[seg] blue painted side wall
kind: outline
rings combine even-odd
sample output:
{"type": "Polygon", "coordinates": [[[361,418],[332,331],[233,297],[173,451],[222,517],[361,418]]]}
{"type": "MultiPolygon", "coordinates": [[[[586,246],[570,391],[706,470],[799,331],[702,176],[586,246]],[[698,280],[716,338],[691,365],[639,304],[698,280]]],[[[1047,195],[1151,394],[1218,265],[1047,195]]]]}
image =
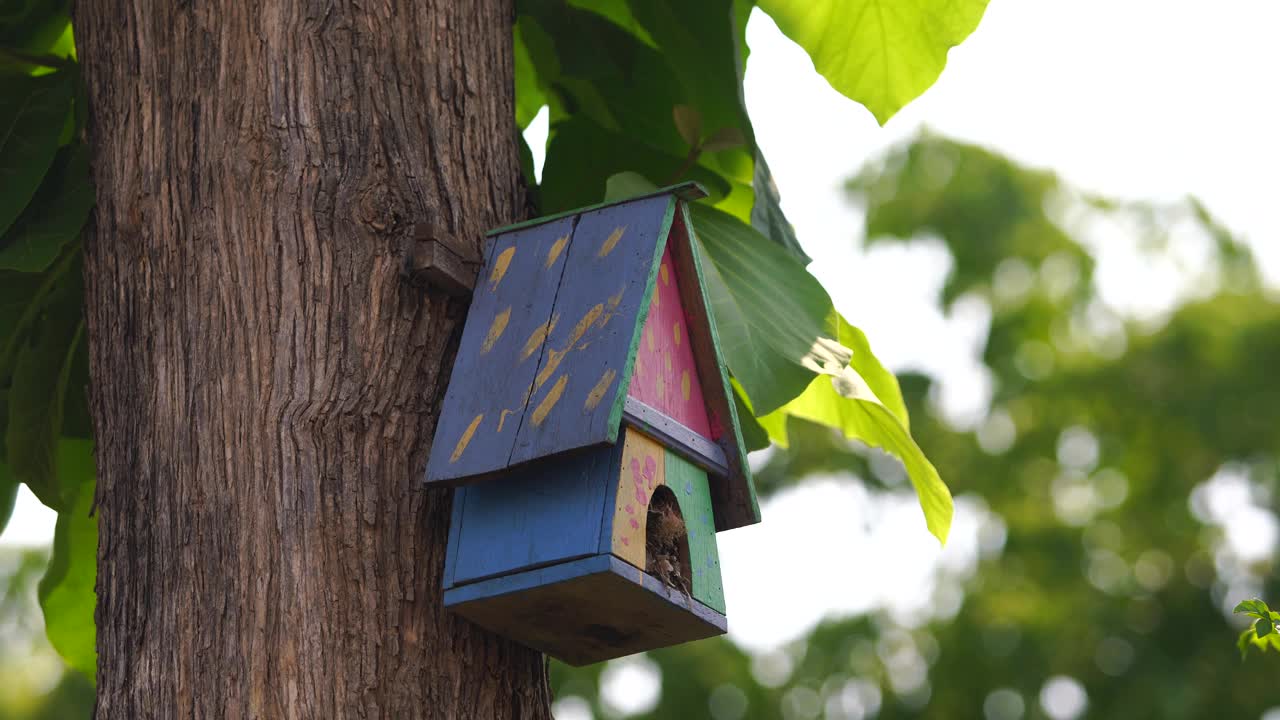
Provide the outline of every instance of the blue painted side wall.
{"type": "Polygon", "coordinates": [[[489,577],[597,554],[600,541],[610,483],[616,481],[620,446],[605,446],[529,463],[484,483],[457,489],[446,566],[445,589],[489,577]]]}

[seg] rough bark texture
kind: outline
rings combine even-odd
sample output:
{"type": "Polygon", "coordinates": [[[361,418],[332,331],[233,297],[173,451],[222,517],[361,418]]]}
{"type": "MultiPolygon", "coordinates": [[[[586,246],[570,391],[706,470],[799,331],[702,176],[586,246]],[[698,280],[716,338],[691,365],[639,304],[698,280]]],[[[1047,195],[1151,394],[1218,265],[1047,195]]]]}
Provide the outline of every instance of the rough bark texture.
{"type": "Polygon", "coordinates": [[[440,584],[450,496],[419,487],[465,304],[407,282],[401,271],[415,222],[427,222],[479,244],[484,229],[516,218],[523,211],[513,117],[510,2],[503,0],[377,0],[373,2],[80,0],[75,20],[90,102],[98,208],[86,251],[87,306],[99,475],[98,718],[536,718],[550,715],[543,658],[453,618],[441,608],[440,584]]]}

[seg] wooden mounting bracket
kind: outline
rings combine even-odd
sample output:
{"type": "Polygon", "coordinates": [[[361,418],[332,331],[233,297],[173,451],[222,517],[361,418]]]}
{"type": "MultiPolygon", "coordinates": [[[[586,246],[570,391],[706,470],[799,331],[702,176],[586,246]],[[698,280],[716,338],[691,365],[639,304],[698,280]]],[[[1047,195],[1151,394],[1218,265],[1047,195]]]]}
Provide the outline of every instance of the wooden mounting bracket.
{"type": "Polygon", "coordinates": [[[406,259],[408,273],[414,280],[439,289],[451,295],[462,297],[470,296],[474,289],[476,278],[482,263],[482,257],[477,249],[429,223],[418,223],[414,229],[411,248],[406,259]]]}

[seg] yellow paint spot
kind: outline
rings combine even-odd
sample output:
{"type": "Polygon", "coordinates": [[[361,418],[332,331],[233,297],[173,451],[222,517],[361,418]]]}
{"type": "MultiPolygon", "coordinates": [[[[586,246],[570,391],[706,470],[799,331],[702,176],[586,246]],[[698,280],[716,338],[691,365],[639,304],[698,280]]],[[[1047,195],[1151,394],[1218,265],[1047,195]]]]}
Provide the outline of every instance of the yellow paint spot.
{"type": "Polygon", "coordinates": [[[557,239],[553,244],[549,251],[545,264],[545,268],[549,269],[556,261],[563,250],[569,239],[568,234],[557,239]]]}
{"type": "Polygon", "coordinates": [[[472,438],[483,418],[483,414],[478,414],[462,434],[450,458],[450,463],[456,462],[462,455],[472,438]]]}
{"type": "Polygon", "coordinates": [[[673,325],[673,329],[674,343],[676,347],[680,347],[682,340],[682,325],[678,322],[673,325]]]}
{"type": "MultiPolygon", "coordinates": [[[[497,429],[498,432],[502,432],[506,416],[515,412],[509,409],[503,409],[500,414],[500,417],[497,429]]],[[[686,393],[686,400],[687,398],[687,391],[686,393]]]]}
{"type": "Polygon", "coordinates": [[[559,351],[552,349],[548,349],[546,357],[546,363],[535,378],[534,390],[540,389],[542,385],[546,382],[555,371],[565,355],[567,354],[568,350],[559,351]]]}
{"type": "Polygon", "coordinates": [[[608,312],[611,313],[618,307],[625,292],[626,288],[625,283],[624,286],[615,294],[608,299],[607,308],[608,312]]]}
{"type": "Polygon", "coordinates": [[[545,324],[536,329],[527,340],[522,350],[521,361],[528,359],[543,343],[554,329],[560,316],[556,315],[545,324]]]}
{"type": "Polygon", "coordinates": [[[549,413],[558,401],[563,391],[568,379],[568,374],[561,375],[543,399],[535,409],[532,415],[532,420],[535,426],[539,426],[546,418],[549,413]]]}
{"type": "Polygon", "coordinates": [[[660,267],[660,273],[663,284],[669,286],[670,282],[669,270],[667,265],[664,262],[660,267]]]}
{"type": "Polygon", "coordinates": [[[507,308],[494,317],[490,328],[481,349],[481,355],[489,352],[499,339],[505,330],[508,324],[511,312],[511,306],[507,308]]]}
{"type": "Polygon", "coordinates": [[[606,392],[611,385],[616,376],[616,371],[612,369],[607,369],[603,374],[600,379],[590,392],[587,397],[584,407],[586,411],[592,411],[597,407],[606,392]]]}
{"type": "Polygon", "coordinates": [[[662,376],[657,376],[655,384],[656,394],[659,399],[663,399],[665,395],[665,384],[664,380],[662,376]]]}
{"type": "Polygon", "coordinates": [[[681,376],[681,393],[684,400],[687,401],[691,398],[691,380],[688,370],[683,370],[681,376]]]}
{"type": "Polygon", "coordinates": [[[655,346],[654,333],[652,328],[647,327],[644,332],[647,346],[649,351],[652,352],[655,350],[655,346]]]}
{"type": "Polygon", "coordinates": [[[663,353],[664,365],[665,371],[669,374],[672,370],[672,364],[671,357],[669,353],[663,353]]]}
{"type": "Polygon", "coordinates": [[[579,321],[565,346],[566,350],[580,341],[590,327],[598,321],[604,314],[604,308],[603,304],[597,304],[588,311],[579,321]]]}
{"type": "Polygon", "coordinates": [[[494,265],[489,280],[491,285],[490,290],[495,290],[498,285],[506,273],[516,250],[515,246],[513,245],[500,253],[495,260],[494,265]]]}
{"type": "Polygon", "coordinates": [[[601,246],[596,256],[601,258],[606,256],[613,251],[616,246],[623,235],[625,230],[625,226],[619,226],[613,231],[601,246]]]}

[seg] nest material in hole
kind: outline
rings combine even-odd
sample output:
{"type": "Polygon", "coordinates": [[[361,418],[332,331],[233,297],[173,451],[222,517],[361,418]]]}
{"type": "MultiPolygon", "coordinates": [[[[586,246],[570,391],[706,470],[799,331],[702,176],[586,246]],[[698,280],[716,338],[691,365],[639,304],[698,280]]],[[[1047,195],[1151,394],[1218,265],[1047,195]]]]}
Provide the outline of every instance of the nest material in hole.
{"type": "Polygon", "coordinates": [[[681,572],[680,546],[682,541],[687,541],[687,529],[672,496],[664,494],[654,496],[648,510],[646,547],[647,563],[646,571],[661,580],[667,585],[688,595],[690,591],[689,581],[681,572]]]}

